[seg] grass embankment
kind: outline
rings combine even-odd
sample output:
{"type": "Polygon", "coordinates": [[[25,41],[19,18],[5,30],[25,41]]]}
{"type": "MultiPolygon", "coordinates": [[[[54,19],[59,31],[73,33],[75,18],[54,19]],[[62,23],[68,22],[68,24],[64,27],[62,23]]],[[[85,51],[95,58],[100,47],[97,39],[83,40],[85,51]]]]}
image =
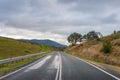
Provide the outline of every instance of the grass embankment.
{"type": "MultiPolygon", "coordinates": [[[[79,44],[75,46],[69,46],[66,51],[68,53],[76,56],[79,57],[85,58],[85,59],[100,63],[107,64],[117,67],[117,66],[120,67],[120,33],[115,33],[117,34],[113,34],[96,40],[91,40],[86,42],[82,44],[79,44]],[[105,45],[103,44],[107,42],[111,42],[109,43],[110,45],[104,46],[105,45]],[[105,52],[104,50],[103,52],[103,45],[104,47],[105,52]],[[108,53],[105,53],[106,52],[108,53]]],[[[116,68],[119,70],[120,70],[120,69],[116,68]]]]}
{"type": "Polygon", "coordinates": [[[3,59],[13,57],[26,55],[39,52],[42,51],[46,51],[50,49],[51,48],[47,46],[34,44],[26,42],[21,41],[8,38],[2,37],[0,37],[0,59],[3,59]]]}
{"type": "Polygon", "coordinates": [[[16,70],[16,69],[20,69],[19,68],[24,66],[32,62],[45,56],[49,54],[50,53],[45,53],[38,56],[35,56],[30,58],[24,59],[17,61],[12,62],[1,65],[0,66],[0,77],[9,73],[16,70]]]}

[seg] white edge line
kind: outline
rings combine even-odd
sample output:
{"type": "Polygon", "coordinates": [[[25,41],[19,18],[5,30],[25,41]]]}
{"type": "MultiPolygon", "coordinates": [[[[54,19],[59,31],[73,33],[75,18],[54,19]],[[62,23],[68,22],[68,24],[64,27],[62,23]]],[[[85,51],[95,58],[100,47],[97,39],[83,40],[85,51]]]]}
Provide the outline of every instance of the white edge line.
{"type": "Polygon", "coordinates": [[[31,65],[33,65],[31,64],[29,65],[28,65],[17,70],[8,74],[1,77],[0,78],[1,79],[5,78],[18,72],[19,71],[20,71],[30,66],[31,65]]]}
{"type": "MultiPolygon", "coordinates": [[[[88,64],[97,69],[110,76],[117,80],[120,80],[120,78],[117,77],[113,75],[102,69],[86,61],[75,56],[72,57],[76,57],[75,58],[82,61],[88,64]]],[[[72,56],[72,55],[71,54],[71,56],[72,56]]]]}
{"type": "MultiPolygon", "coordinates": [[[[1,77],[0,78],[1,79],[5,78],[18,72],[32,65],[39,60],[40,60],[39,58],[38,60],[32,63],[21,68],[10,73],[1,77]]],[[[42,59],[46,58],[44,57],[42,58],[41,59],[42,59]]],[[[47,56],[46,55],[46,57],[47,57],[47,56]]]]}

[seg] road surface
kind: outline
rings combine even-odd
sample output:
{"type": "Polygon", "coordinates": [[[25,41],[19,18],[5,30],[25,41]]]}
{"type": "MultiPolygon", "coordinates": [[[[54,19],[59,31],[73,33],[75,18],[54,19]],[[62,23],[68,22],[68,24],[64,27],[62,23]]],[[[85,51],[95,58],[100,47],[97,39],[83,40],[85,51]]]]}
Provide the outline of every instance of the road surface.
{"type": "Polygon", "coordinates": [[[5,76],[1,78],[0,79],[1,80],[119,80],[119,78],[111,74],[106,72],[107,71],[102,70],[95,66],[78,59],[72,56],[65,54],[61,52],[54,52],[54,53],[43,58],[38,60],[35,62],[16,71],[5,76]]]}

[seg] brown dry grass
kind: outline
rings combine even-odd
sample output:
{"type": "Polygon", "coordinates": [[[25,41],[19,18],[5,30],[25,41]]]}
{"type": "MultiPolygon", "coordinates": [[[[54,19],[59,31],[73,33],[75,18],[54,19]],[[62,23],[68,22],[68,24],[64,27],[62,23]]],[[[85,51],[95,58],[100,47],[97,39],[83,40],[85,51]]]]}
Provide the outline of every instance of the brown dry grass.
{"type": "Polygon", "coordinates": [[[106,66],[111,69],[120,73],[120,33],[116,33],[118,34],[114,34],[107,36],[106,36],[100,39],[99,41],[95,40],[88,41],[82,44],[77,45],[73,47],[71,46],[67,48],[66,52],[70,54],[75,55],[75,56],[83,58],[91,61],[95,63],[94,64],[98,66],[101,67],[103,67],[100,65],[103,64],[101,65],[106,66]],[[111,52],[108,54],[104,54],[106,53],[101,52],[101,50],[103,46],[103,43],[106,41],[110,41],[112,46],[111,52]],[[99,66],[98,63],[98,62],[101,63],[99,66]]]}
{"type": "Polygon", "coordinates": [[[103,43],[102,41],[98,42],[94,40],[93,41],[89,41],[83,44],[78,45],[73,47],[69,47],[67,50],[67,52],[73,53],[71,54],[73,55],[85,57],[89,59],[104,63],[114,65],[120,66],[120,49],[119,42],[120,44],[120,39],[115,39],[117,40],[113,40],[112,43],[112,47],[111,54],[109,55],[107,55],[102,52],[101,51],[101,50],[103,43]]]}
{"type": "Polygon", "coordinates": [[[105,70],[105,69],[109,69],[114,71],[120,74],[120,67],[111,65],[100,63],[93,61],[85,59],[87,61],[97,66],[98,67],[99,67],[105,70]]]}

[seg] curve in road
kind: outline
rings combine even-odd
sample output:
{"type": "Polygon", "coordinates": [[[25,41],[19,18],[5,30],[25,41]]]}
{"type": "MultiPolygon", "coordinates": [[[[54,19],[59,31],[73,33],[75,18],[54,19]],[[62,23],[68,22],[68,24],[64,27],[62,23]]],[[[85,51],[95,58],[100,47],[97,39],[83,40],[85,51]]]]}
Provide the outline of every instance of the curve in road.
{"type": "Polygon", "coordinates": [[[65,54],[62,52],[54,52],[54,53],[50,55],[38,60],[31,64],[30,64],[27,66],[16,71],[5,76],[0,78],[0,80],[120,80],[118,77],[112,76],[111,76],[100,70],[95,66],[95,67],[84,61],[76,58],[70,55],[66,54],[65,54]]]}

